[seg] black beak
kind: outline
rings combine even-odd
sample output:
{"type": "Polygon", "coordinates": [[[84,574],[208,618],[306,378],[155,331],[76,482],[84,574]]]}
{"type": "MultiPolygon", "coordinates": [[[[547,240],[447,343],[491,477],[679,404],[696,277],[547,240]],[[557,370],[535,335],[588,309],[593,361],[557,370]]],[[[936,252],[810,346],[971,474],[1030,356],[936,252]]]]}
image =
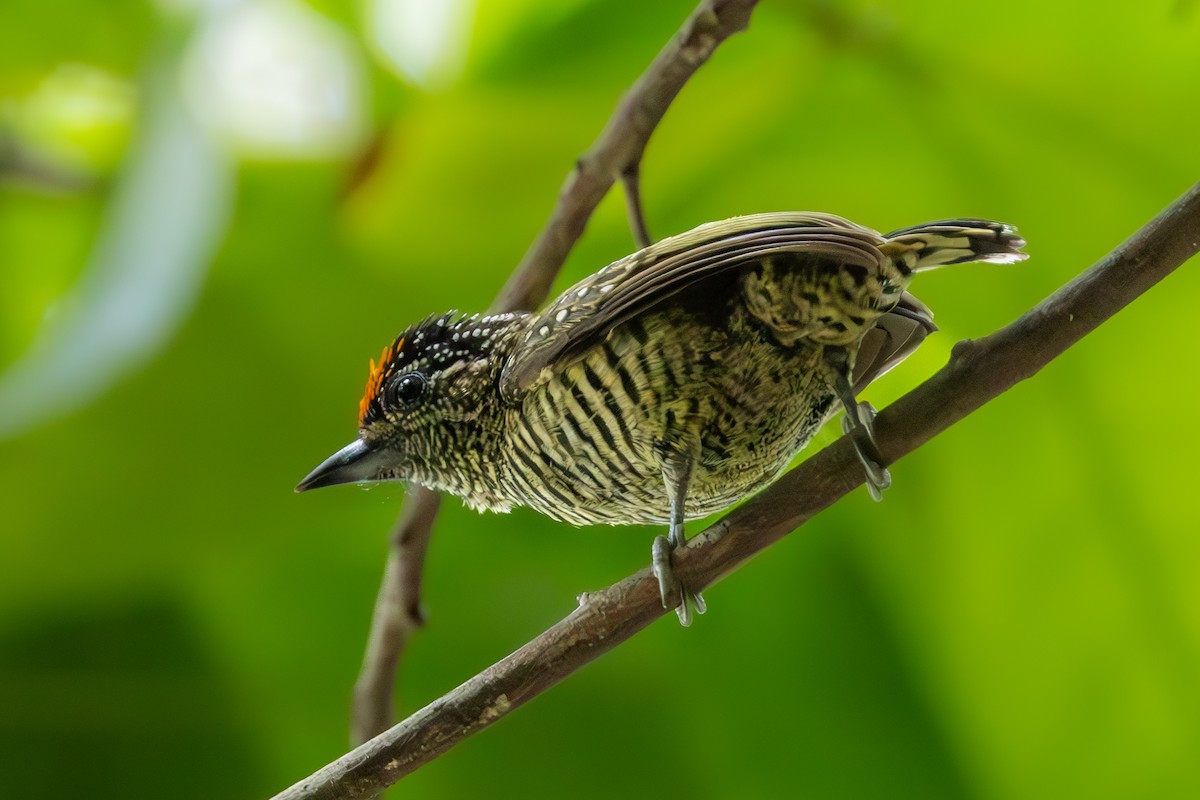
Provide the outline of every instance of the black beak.
{"type": "Polygon", "coordinates": [[[378,480],[378,473],[389,464],[384,453],[372,449],[361,440],[356,440],[327,459],[317,467],[302,481],[295,487],[297,492],[334,485],[378,480]]]}

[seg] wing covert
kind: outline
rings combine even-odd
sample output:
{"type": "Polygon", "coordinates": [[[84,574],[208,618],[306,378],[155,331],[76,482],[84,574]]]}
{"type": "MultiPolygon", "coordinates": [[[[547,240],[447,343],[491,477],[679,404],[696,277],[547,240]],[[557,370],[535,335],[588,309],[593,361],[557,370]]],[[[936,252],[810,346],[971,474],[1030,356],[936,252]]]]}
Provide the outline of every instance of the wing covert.
{"type": "Polygon", "coordinates": [[[546,367],[567,362],[604,338],[616,326],[690,287],[767,257],[783,254],[808,254],[876,270],[885,257],[878,248],[885,240],[878,232],[833,215],[814,213],[768,213],[734,218],[708,224],[664,240],[609,265],[564,292],[533,320],[524,339],[502,373],[500,386],[503,396],[512,401],[537,384],[546,367]]]}

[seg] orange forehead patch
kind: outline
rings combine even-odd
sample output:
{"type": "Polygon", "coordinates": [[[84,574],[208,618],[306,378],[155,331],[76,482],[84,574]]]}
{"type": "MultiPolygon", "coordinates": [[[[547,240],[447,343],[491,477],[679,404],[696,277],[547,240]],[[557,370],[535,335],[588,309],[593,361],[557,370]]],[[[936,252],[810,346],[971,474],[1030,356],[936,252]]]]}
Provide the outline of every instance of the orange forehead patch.
{"type": "Polygon", "coordinates": [[[360,401],[359,410],[359,425],[363,425],[371,403],[380,392],[383,382],[387,376],[389,365],[403,346],[405,340],[401,337],[391,345],[384,347],[378,364],[371,358],[369,366],[369,372],[364,395],[360,401]]]}

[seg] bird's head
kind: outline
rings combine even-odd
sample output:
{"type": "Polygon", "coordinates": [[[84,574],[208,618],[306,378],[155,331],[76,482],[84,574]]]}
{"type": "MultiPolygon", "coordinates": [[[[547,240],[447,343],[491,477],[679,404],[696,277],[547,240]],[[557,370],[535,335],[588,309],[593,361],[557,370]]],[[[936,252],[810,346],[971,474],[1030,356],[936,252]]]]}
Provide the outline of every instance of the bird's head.
{"type": "Polygon", "coordinates": [[[459,318],[449,313],[412,326],[383,351],[378,363],[371,360],[366,388],[359,407],[359,437],[318,466],[296,487],[298,491],[345,483],[436,478],[452,452],[479,446],[489,432],[487,421],[495,419],[499,402],[496,385],[503,348],[515,331],[516,315],[459,318]]]}

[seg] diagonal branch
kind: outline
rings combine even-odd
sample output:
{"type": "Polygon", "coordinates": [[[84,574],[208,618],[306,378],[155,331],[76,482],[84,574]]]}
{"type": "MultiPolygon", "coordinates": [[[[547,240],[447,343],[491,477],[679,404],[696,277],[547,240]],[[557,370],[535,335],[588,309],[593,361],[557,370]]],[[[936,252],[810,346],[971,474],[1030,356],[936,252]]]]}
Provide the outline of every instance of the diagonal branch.
{"type": "MultiPolygon", "coordinates": [[[[1196,185],[1121,245],[1012,324],[980,340],[958,342],[946,367],[882,412],[876,420],[875,437],[888,463],[894,462],[1017,383],[1029,377],[1200,251],[1200,186],[1196,185]]],[[[274,800],[303,800],[359,797],[390,785],[554,685],[666,613],[659,600],[656,582],[648,567],[605,590],[585,595],[574,612],[520,649],[380,735],[277,796],[274,800]]],[[[676,570],[683,584],[702,590],[863,483],[863,471],[848,440],[844,436],[677,550],[676,570]]]]}
{"type": "MultiPolygon", "coordinates": [[[[635,238],[641,246],[648,243],[637,178],[639,164],[650,137],[679,91],[725,39],[746,28],[757,0],[703,0],[623,98],[595,142],[577,162],[560,194],[550,218],[492,305],[492,313],[536,308],[546,297],[559,270],[596,208],[618,178],[624,181],[635,238]]],[[[427,545],[438,510],[438,494],[415,486],[407,494],[405,508],[393,531],[392,545],[376,605],[364,660],[354,691],[351,732],[354,742],[363,742],[388,727],[393,720],[392,701],[396,671],[410,635],[421,626],[420,579],[427,545]]]]}
{"type": "Polygon", "coordinates": [[[496,312],[535,308],[547,295],[554,278],[573,245],[583,233],[588,219],[617,179],[636,171],[651,135],[686,82],[706,62],[718,45],[730,36],[746,28],[757,0],[702,0],[677,33],[623,97],[597,140],[577,162],[562,190],[547,225],[525,255],[493,305],[496,312]]]}

